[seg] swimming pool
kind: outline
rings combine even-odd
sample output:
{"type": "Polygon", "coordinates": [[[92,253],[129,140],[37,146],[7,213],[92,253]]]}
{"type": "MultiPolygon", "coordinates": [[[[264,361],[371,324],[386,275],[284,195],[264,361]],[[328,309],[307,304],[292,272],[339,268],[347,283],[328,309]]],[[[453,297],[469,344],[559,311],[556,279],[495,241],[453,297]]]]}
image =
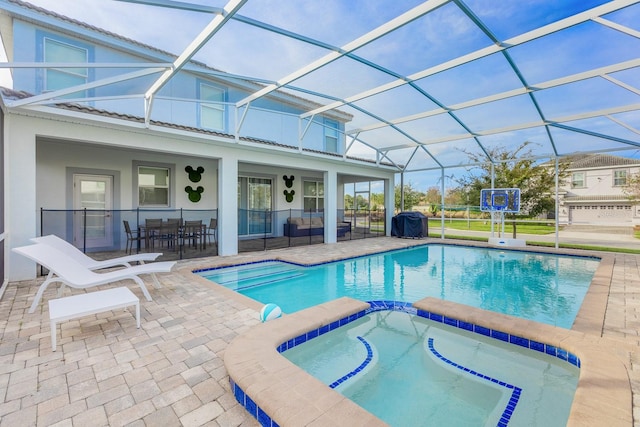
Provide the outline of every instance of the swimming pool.
{"type": "Polygon", "coordinates": [[[392,426],[446,425],[450,426],[487,425],[531,425],[562,426],[566,424],[577,384],[579,370],[575,365],[557,357],[440,323],[406,312],[385,310],[371,312],[345,325],[281,352],[286,358],[392,426]]]}
{"type": "Polygon", "coordinates": [[[364,301],[380,299],[413,302],[428,296],[438,298],[565,328],[571,328],[599,263],[597,258],[450,245],[430,244],[416,247],[310,266],[305,266],[279,261],[262,262],[196,271],[204,277],[263,303],[276,303],[287,314],[343,296],[347,296],[364,301]]]}

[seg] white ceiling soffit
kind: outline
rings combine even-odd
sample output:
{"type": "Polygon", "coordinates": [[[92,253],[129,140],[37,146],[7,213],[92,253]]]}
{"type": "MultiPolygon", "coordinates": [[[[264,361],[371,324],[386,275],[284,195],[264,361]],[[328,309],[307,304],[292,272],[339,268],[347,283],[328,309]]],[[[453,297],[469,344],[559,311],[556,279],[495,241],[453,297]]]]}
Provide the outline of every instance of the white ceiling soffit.
{"type": "MultiPolygon", "coordinates": [[[[345,129],[348,155],[394,163],[400,170],[413,171],[458,167],[466,163],[462,152],[482,153],[488,158],[493,147],[516,147],[526,140],[536,143],[535,155],[540,158],[565,155],[576,152],[639,150],[640,142],[640,0],[564,0],[545,2],[466,0],[369,0],[365,2],[296,2],[280,0],[254,2],[245,0],[194,2],[163,0],[118,0],[179,16],[188,13],[206,18],[208,23],[191,38],[172,65],[153,63],[148,72],[159,73],[144,95],[149,108],[158,90],[193,59],[242,79],[252,79],[263,86],[235,104],[242,107],[280,89],[322,105],[300,114],[303,121],[335,108],[354,116],[345,129]]],[[[46,97],[21,101],[25,103],[46,101],[46,97]]]]}

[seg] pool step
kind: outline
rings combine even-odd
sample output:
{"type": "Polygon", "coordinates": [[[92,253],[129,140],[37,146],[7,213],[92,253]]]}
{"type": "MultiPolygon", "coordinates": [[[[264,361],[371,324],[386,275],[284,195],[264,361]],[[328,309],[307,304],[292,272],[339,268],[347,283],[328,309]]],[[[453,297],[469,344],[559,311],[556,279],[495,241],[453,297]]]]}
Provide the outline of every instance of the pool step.
{"type": "Polygon", "coordinates": [[[237,266],[217,270],[212,274],[207,274],[207,278],[217,283],[235,290],[246,289],[252,287],[296,278],[302,276],[303,272],[291,265],[278,262],[271,262],[267,263],[260,263],[237,266]]]}
{"type": "Polygon", "coordinates": [[[283,273],[271,274],[267,275],[248,279],[239,280],[234,288],[236,290],[243,290],[254,287],[277,283],[278,282],[290,280],[304,276],[304,273],[301,272],[297,273],[289,273],[281,272],[283,273]]]}

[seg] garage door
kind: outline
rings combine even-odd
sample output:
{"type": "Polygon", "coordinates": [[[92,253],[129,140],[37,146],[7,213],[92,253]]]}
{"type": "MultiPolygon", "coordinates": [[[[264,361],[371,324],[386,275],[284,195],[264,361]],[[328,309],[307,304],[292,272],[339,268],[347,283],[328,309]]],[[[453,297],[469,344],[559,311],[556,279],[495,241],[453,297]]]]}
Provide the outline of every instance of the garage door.
{"type": "Polygon", "coordinates": [[[594,223],[619,224],[631,223],[632,219],[632,211],[631,206],[619,205],[605,205],[599,206],[595,205],[586,206],[570,206],[570,221],[575,224],[580,223],[592,224],[594,223]]]}

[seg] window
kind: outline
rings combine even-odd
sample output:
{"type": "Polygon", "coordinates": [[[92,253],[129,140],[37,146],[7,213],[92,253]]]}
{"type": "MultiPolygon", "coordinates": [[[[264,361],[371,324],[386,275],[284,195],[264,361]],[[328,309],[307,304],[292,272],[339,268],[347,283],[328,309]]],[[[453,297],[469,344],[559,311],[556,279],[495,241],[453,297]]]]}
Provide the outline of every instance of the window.
{"type": "Polygon", "coordinates": [[[204,83],[200,83],[199,88],[199,99],[203,101],[208,101],[211,103],[200,103],[200,125],[202,128],[214,130],[225,130],[225,109],[226,93],[224,89],[204,83]]]}
{"type": "Polygon", "coordinates": [[[627,170],[615,170],[614,173],[614,178],[613,185],[616,186],[625,186],[627,183],[627,170]]]}
{"type": "Polygon", "coordinates": [[[324,136],[325,142],[324,147],[324,151],[334,153],[338,153],[338,124],[336,121],[325,119],[324,124],[324,136]]]}
{"type": "Polygon", "coordinates": [[[138,178],[138,206],[170,207],[170,169],[163,167],[138,166],[137,176],[138,178]]]}
{"type": "Polygon", "coordinates": [[[572,179],[571,184],[572,188],[584,188],[586,185],[585,180],[585,176],[584,172],[577,172],[572,174],[572,179]]]}
{"type": "MultiPolygon", "coordinates": [[[[88,49],[63,42],[46,37],[43,37],[43,56],[44,62],[65,63],[88,63],[89,55],[88,49]]],[[[54,91],[87,83],[88,79],[88,68],[49,68],[44,70],[44,84],[43,91],[54,91]]],[[[81,91],[65,96],[68,97],[82,97],[86,96],[86,91],[81,91]]]]}
{"type": "Polygon", "coordinates": [[[324,182],[308,181],[303,181],[304,197],[304,212],[312,212],[323,211],[324,207],[324,182]]]}

